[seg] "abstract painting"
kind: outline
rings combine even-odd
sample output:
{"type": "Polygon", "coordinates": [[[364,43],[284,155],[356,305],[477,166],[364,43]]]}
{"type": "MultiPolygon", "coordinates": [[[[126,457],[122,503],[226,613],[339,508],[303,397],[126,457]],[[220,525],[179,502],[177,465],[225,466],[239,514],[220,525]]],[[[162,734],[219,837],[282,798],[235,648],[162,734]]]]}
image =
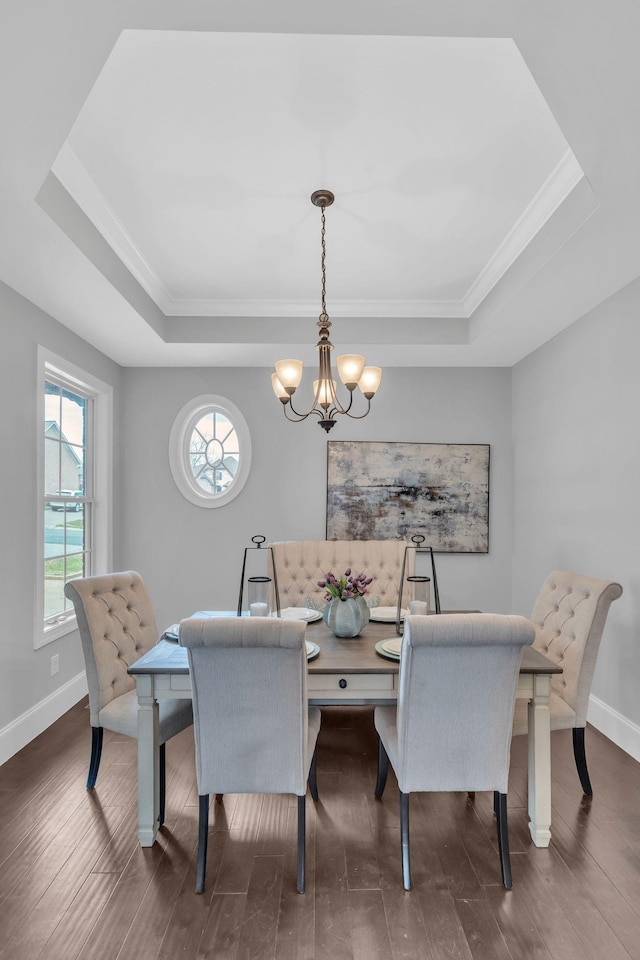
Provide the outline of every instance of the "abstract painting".
{"type": "Polygon", "coordinates": [[[343,540],[392,539],[410,540],[414,534],[425,536],[425,544],[439,552],[462,553],[488,553],[489,493],[489,444],[477,444],[329,441],[327,468],[327,521],[326,538],[343,540]]]}

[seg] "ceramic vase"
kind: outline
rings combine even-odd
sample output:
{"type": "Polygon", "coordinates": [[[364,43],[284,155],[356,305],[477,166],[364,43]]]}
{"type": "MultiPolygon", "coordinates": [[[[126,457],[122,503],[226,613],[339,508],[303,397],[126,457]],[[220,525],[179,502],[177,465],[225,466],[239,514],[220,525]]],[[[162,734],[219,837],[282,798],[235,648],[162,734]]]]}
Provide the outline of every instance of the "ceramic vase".
{"type": "Polygon", "coordinates": [[[363,627],[366,626],[370,619],[370,609],[367,602],[363,596],[359,596],[354,599],[359,608],[361,612],[363,621],[363,627]]]}
{"type": "Polygon", "coordinates": [[[340,600],[339,598],[334,598],[328,602],[323,611],[323,620],[335,636],[341,638],[349,638],[356,637],[364,627],[363,615],[361,607],[355,599],[340,600]]]}

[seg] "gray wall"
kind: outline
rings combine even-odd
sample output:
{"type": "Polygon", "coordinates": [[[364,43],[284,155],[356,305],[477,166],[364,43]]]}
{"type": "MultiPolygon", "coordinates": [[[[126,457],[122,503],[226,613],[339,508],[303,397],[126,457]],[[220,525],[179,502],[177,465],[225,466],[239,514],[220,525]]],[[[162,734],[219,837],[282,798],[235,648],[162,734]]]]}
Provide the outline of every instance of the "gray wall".
{"type": "MultiPolygon", "coordinates": [[[[314,422],[287,424],[272,393],[267,369],[122,369],[4,285],[0,284],[0,394],[2,398],[2,451],[12,466],[2,471],[3,547],[0,556],[0,597],[4,614],[0,659],[0,731],[51,696],[84,669],[77,634],[33,651],[34,568],[36,552],[36,347],[41,344],[115,387],[114,501],[114,567],[140,569],[148,583],[161,627],[199,608],[234,606],[243,549],[255,532],[270,539],[323,538],[325,529],[326,437],[314,422]],[[219,393],[236,403],[248,421],[253,443],[253,469],[243,493],[226,506],[208,511],[189,504],[174,485],[168,466],[168,437],[174,418],[185,402],[202,393],[219,393]],[[50,656],[60,653],[60,674],[50,677],[50,656]]],[[[633,724],[640,725],[640,703],[637,696],[640,656],[637,635],[640,556],[637,548],[640,382],[638,378],[640,285],[637,281],[512,369],[387,369],[371,415],[359,423],[339,423],[329,438],[491,443],[491,518],[489,555],[437,556],[443,606],[529,613],[541,582],[552,567],[563,567],[621,581],[625,595],[612,607],[594,683],[594,695],[633,724]]]]}
{"type": "Polygon", "coordinates": [[[2,635],[0,642],[0,731],[83,671],[84,665],[77,634],[72,633],[37,650],[33,649],[34,629],[35,567],[38,547],[36,535],[37,485],[36,434],[40,396],[37,381],[37,345],[42,345],[114,387],[114,404],[117,411],[117,392],[120,380],[120,368],[63,326],[0,282],[0,373],[1,445],[4,467],[0,474],[0,500],[2,515],[2,549],[0,553],[0,605],[3,612],[2,635]],[[55,652],[60,655],[60,672],[53,678],[50,674],[50,659],[55,652]]]}
{"type": "Polygon", "coordinates": [[[513,368],[514,530],[513,611],[529,615],[540,583],[551,569],[563,568],[621,582],[625,593],[610,609],[592,690],[595,696],[636,725],[640,724],[638,616],[640,597],[640,570],[638,484],[640,477],[640,378],[637,371],[640,352],[640,281],[636,281],[513,368]]]}
{"type": "MultiPolygon", "coordinates": [[[[325,538],[326,477],[326,435],[313,419],[296,425],[286,421],[271,388],[268,369],[171,369],[131,369],[123,371],[122,471],[119,478],[122,509],[116,530],[116,564],[139,570],[147,581],[161,627],[200,609],[235,607],[243,552],[254,534],[264,534],[268,540],[325,538]],[[168,438],[175,415],[188,400],[205,392],[225,396],[239,407],[249,425],[253,448],[252,472],[242,493],[228,505],[205,510],[186,501],[175,486],[168,467],[168,438]]],[[[328,439],[491,443],[490,511],[490,554],[437,556],[442,606],[509,612],[511,600],[512,502],[511,459],[510,371],[506,369],[386,369],[371,415],[359,422],[338,422],[328,439]]],[[[309,370],[300,389],[311,390],[309,370]]]]}

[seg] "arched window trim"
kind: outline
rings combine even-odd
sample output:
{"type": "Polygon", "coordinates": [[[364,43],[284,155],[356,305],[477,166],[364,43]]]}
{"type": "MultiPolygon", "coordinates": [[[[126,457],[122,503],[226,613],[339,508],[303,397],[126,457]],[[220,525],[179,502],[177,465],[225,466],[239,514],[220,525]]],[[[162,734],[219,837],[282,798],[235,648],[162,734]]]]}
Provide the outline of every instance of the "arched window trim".
{"type": "Polygon", "coordinates": [[[227,504],[237,497],[244,487],[250,471],[251,459],[251,438],[245,418],[237,407],[228,399],[218,395],[208,394],[199,396],[187,402],[177,414],[170,433],[169,446],[169,462],[174,481],[181,493],[189,502],[204,508],[216,508],[227,504]],[[191,472],[188,455],[190,438],[194,426],[202,416],[215,410],[228,417],[235,429],[238,437],[240,458],[238,472],[229,487],[225,490],[216,494],[209,493],[200,487],[191,472]]]}

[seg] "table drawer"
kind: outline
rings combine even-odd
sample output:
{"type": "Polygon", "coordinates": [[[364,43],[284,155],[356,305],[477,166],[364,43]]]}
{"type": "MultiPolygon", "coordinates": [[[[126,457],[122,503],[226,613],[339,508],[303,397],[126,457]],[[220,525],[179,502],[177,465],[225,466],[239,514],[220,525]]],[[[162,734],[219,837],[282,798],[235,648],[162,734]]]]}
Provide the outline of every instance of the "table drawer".
{"type": "Polygon", "coordinates": [[[394,674],[351,674],[347,673],[343,675],[337,674],[313,674],[308,676],[308,692],[310,696],[320,689],[324,692],[336,691],[336,696],[353,694],[365,690],[381,691],[381,696],[386,691],[394,691],[394,674]]]}
{"type": "Polygon", "coordinates": [[[158,696],[167,698],[171,698],[173,692],[178,695],[182,694],[186,696],[191,696],[191,682],[189,674],[172,674],[156,675],[155,680],[155,691],[158,696]]]}

